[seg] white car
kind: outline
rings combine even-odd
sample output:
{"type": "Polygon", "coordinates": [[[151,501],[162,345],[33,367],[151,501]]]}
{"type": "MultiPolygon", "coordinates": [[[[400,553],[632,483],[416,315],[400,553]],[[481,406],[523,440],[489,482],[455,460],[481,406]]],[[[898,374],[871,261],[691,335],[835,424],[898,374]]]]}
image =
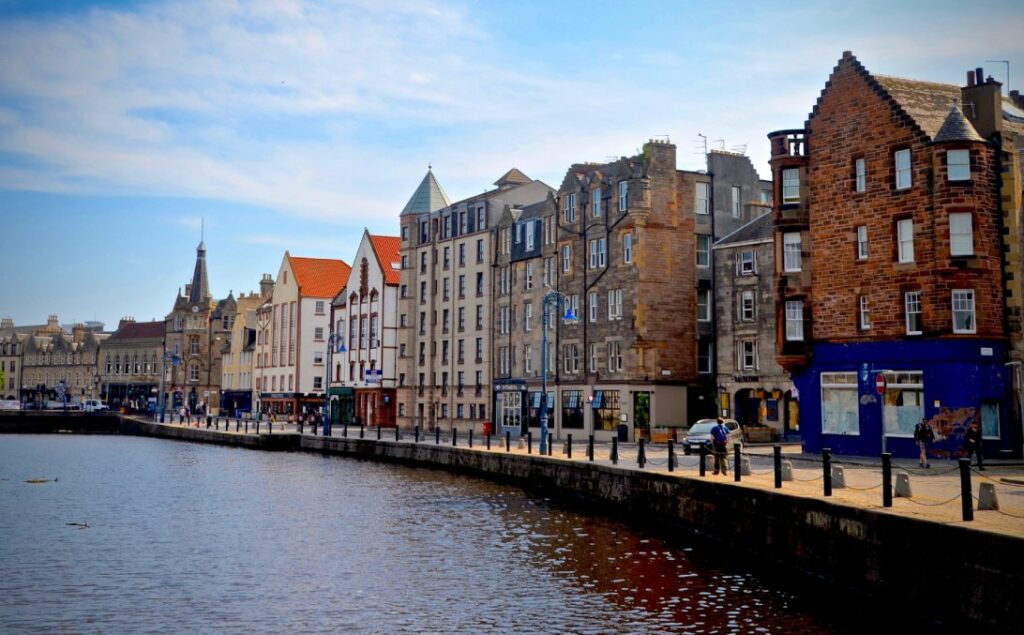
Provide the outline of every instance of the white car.
{"type": "Polygon", "coordinates": [[[93,399],[85,399],[82,404],[82,410],[86,412],[106,412],[109,408],[105,403],[99,400],[93,399]]]}
{"type": "MultiPolygon", "coordinates": [[[[690,454],[700,451],[700,446],[706,446],[710,454],[711,446],[711,429],[717,425],[717,419],[701,419],[690,428],[682,442],[684,454],[690,454]]],[[[727,445],[731,452],[735,443],[740,443],[742,449],[743,435],[738,422],[732,419],[724,419],[724,424],[729,430],[729,439],[727,445]]]]}

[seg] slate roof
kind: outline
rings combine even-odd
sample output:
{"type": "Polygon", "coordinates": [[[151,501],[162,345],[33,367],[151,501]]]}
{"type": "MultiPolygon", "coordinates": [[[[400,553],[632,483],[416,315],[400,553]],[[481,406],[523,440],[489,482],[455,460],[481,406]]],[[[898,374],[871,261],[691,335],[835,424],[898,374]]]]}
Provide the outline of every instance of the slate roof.
{"type": "Polygon", "coordinates": [[[530,178],[514,166],[493,184],[500,188],[512,185],[519,185],[533,182],[530,178]]]}
{"type": "Polygon", "coordinates": [[[107,340],[111,342],[133,339],[158,338],[164,338],[166,323],[163,321],[152,321],[154,322],[129,323],[122,326],[107,340]]]}
{"type": "Polygon", "coordinates": [[[773,236],[773,224],[771,219],[772,215],[770,212],[754,219],[718,240],[713,247],[727,247],[734,244],[747,243],[772,240],[773,236]]]}
{"type": "Polygon", "coordinates": [[[877,82],[916,123],[931,140],[935,138],[946,119],[952,102],[961,98],[960,86],[881,75],[871,75],[877,82]]]}
{"type": "Polygon", "coordinates": [[[949,111],[944,122],[933,140],[935,143],[957,141],[961,141],[984,142],[984,140],[977,132],[973,126],[964,115],[957,104],[954,102],[949,111]]]}
{"type": "Polygon", "coordinates": [[[289,256],[292,270],[301,295],[305,297],[334,298],[347,282],[352,267],[341,260],[331,259],[309,258],[289,256]]]}
{"type": "Polygon", "coordinates": [[[450,204],[448,197],[429,168],[427,173],[402,211],[400,216],[433,212],[439,209],[446,207],[450,204]]]}
{"type": "Polygon", "coordinates": [[[385,283],[391,285],[396,285],[400,283],[400,271],[398,267],[401,261],[400,254],[400,237],[376,235],[370,235],[371,244],[376,254],[384,275],[385,283]]]}

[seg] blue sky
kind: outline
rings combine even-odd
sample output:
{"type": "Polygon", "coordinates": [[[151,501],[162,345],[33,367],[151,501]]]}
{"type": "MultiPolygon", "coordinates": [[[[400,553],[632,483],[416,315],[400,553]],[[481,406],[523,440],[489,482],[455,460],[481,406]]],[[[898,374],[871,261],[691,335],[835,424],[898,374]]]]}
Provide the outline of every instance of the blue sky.
{"type": "Polygon", "coordinates": [[[452,200],[479,193],[512,166],[557,187],[569,164],[632,154],[649,138],[667,134],[678,146],[679,168],[701,169],[698,134],[706,135],[712,147],[745,148],[764,178],[767,174],[767,131],[801,126],[843,49],[853,51],[871,72],[962,84],[967,69],[978,66],[1005,83],[1006,67],[985,60],[1011,60],[1011,88],[1024,89],[1024,5],[1016,2],[430,2],[413,0],[303,1],[273,0],[115,2],[0,0],[0,233],[7,263],[0,281],[0,314],[22,324],[41,323],[53,312],[64,322],[98,319],[113,327],[122,314],[145,320],[164,317],[192,269],[203,218],[212,290],[218,296],[256,289],[262,272],[276,273],[285,248],[297,255],[351,259],[364,226],[374,233],[397,234],[397,215],[430,164],[452,200]]]}

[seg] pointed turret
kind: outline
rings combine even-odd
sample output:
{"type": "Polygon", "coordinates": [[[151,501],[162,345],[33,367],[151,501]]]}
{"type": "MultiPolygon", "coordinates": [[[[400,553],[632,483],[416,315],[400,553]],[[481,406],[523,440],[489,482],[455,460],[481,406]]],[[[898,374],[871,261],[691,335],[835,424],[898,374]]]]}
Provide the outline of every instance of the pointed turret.
{"type": "Polygon", "coordinates": [[[957,142],[961,141],[978,142],[984,142],[984,140],[979,134],[958,106],[955,101],[934,139],[934,143],[957,142]]]}
{"type": "Polygon", "coordinates": [[[446,194],[434,176],[430,168],[411,197],[400,215],[414,215],[424,213],[429,213],[448,206],[450,202],[446,194]]]}
{"type": "Polygon", "coordinates": [[[191,305],[196,306],[210,301],[211,295],[209,291],[208,278],[206,266],[206,252],[205,243],[201,241],[197,248],[197,257],[192,282],[188,291],[188,300],[191,305]]]}

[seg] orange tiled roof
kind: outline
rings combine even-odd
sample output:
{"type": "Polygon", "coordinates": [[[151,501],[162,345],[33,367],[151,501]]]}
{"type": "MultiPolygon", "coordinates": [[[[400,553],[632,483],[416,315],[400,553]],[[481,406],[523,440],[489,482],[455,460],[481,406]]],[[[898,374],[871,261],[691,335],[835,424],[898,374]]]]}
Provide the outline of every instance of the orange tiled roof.
{"type": "Polygon", "coordinates": [[[400,281],[400,272],[399,268],[400,262],[400,237],[389,236],[370,235],[371,242],[374,250],[377,256],[384,274],[385,283],[389,285],[397,285],[400,281]]]}
{"type": "Polygon", "coordinates": [[[290,256],[290,261],[293,274],[302,296],[307,297],[334,298],[337,294],[347,283],[351,269],[350,265],[341,260],[331,259],[307,258],[290,256]]]}

